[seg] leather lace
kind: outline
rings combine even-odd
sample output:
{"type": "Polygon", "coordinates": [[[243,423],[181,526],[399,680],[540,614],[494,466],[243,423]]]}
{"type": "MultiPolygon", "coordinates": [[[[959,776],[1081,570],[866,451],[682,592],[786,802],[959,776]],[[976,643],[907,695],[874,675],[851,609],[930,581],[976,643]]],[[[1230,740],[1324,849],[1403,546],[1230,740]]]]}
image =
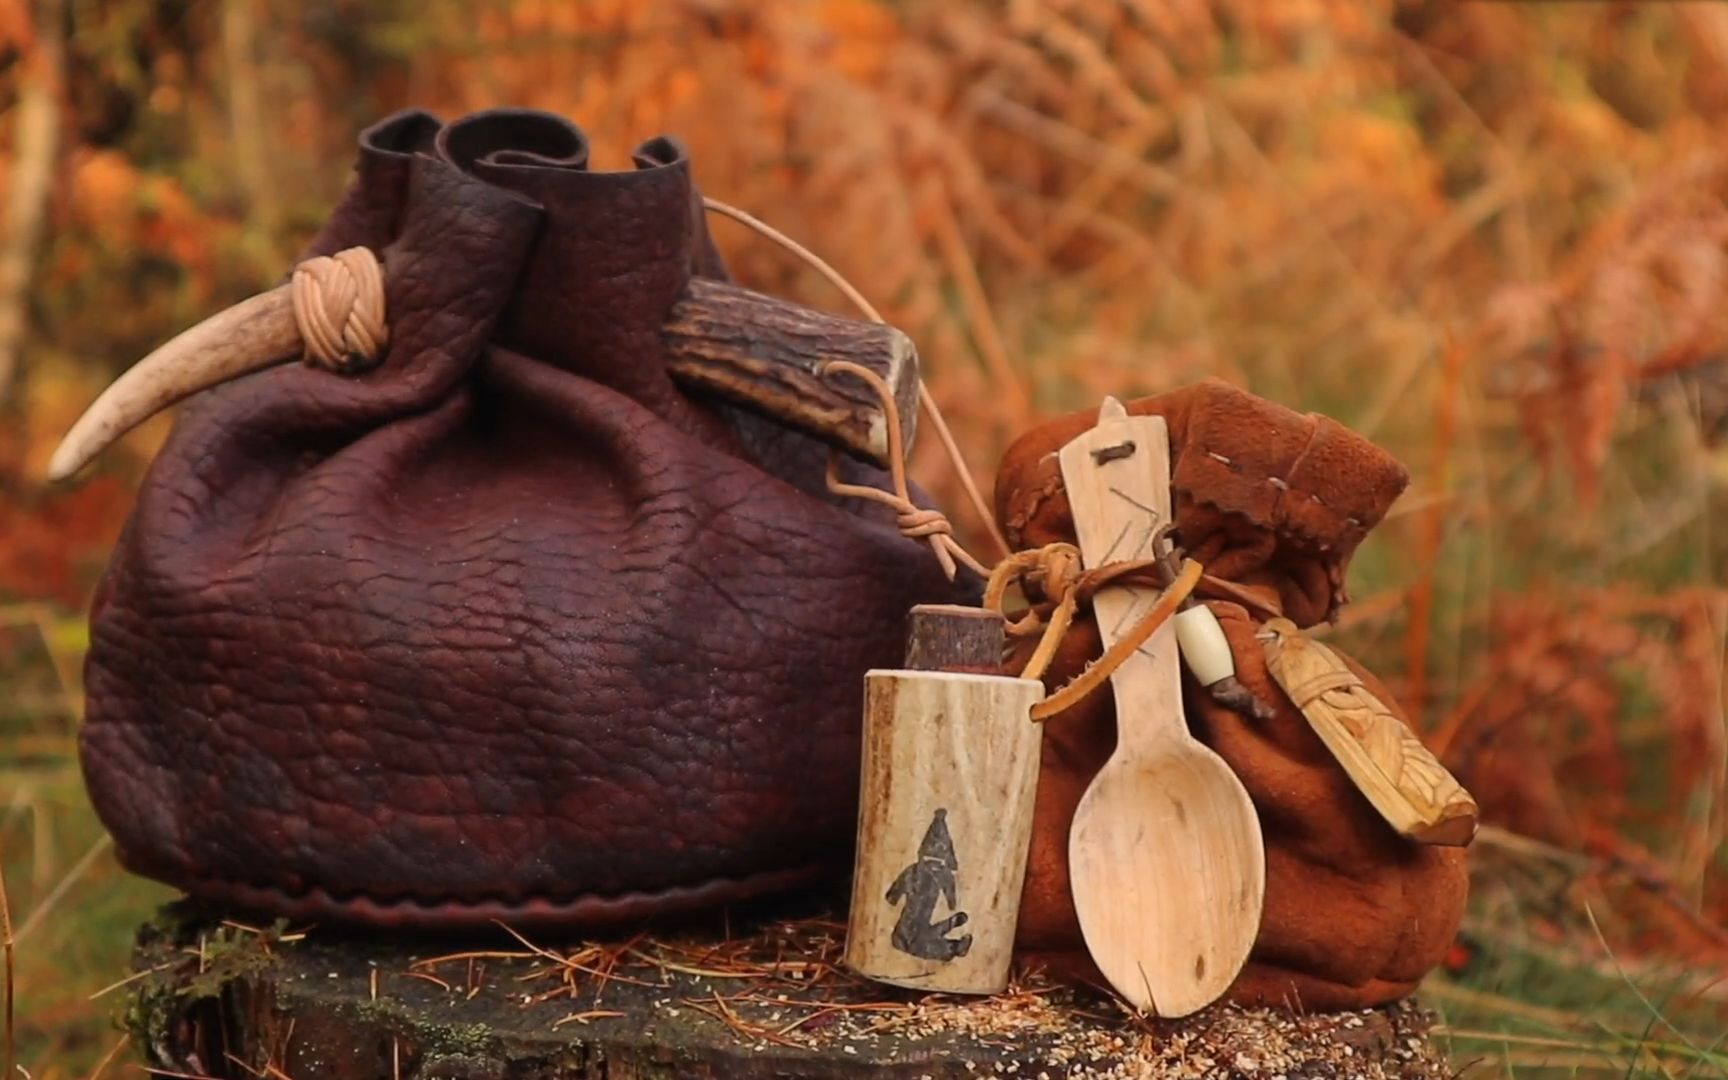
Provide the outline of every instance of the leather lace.
{"type": "Polygon", "coordinates": [[[956,576],[956,562],[962,563],[981,576],[988,577],[992,573],[955,539],[951,522],[939,509],[919,507],[911,500],[906,476],[902,426],[892,393],[885,380],[874,371],[851,361],[830,360],[819,369],[822,375],[847,374],[864,380],[880,398],[886,420],[891,490],[843,482],[839,475],[839,453],[830,450],[826,478],[828,488],[836,494],[862,498],[889,506],[896,511],[899,531],[910,539],[926,539],[950,581],[956,576]]]}
{"type": "Polygon", "coordinates": [[[353,247],[329,256],[320,256],[302,261],[291,275],[292,308],[307,362],[333,371],[352,372],[376,363],[389,337],[382,270],[375,254],[366,247],[353,247]]]}
{"type": "MultiPolygon", "coordinates": [[[[845,374],[863,379],[876,394],[886,420],[892,491],[840,481],[837,452],[830,452],[827,486],[838,494],[865,498],[895,508],[899,528],[906,537],[927,540],[950,579],[954,578],[956,560],[988,578],[984,606],[1003,613],[1009,585],[1016,580],[1034,584],[1045,597],[1058,597],[1048,617],[1036,606],[1006,627],[1011,635],[1026,636],[1041,630],[1040,642],[1020,677],[1041,679],[1080,605],[1106,587],[1143,583],[1164,589],[1162,595],[1141,620],[1078,676],[1032,708],[1031,719],[1038,723],[1067,709],[1101,685],[1185,603],[1203,578],[1202,565],[1186,559],[1173,573],[1174,551],[1158,557],[1114,562],[1083,571],[1079,550],[1063,542],[1011,553],[988,571],[952,537],[952,525],[939,510],[918,508],[911,500],[905,473],[902,429],[890,387],[877,373],[850,361],[834,360],[822,366],[822,374],[845,374]]],[[[1167,528],[1154,538],[1155,545],[1166,537],[1167,528]]]]}

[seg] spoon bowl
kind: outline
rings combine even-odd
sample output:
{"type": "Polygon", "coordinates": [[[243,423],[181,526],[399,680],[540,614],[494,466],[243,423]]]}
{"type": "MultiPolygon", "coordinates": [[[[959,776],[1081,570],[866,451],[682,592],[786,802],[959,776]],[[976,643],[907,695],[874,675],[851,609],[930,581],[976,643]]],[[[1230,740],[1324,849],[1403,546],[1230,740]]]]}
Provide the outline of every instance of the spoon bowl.
{"type": "Polygon", "coordinates": [[[1070,865],[1077,913],[1091,954],[1108,981],[1132,1003],[1161,1017],[1189,1015],[1224,994],[1245,962],[1257,934],[1265,879],[1259,819],[1231,768],[1207,746],[1190,739],[1168,739],[1150,747],[1151,755],[1114,755],[1101,770],[1079,805],[1070,836],[1070,865]]]}

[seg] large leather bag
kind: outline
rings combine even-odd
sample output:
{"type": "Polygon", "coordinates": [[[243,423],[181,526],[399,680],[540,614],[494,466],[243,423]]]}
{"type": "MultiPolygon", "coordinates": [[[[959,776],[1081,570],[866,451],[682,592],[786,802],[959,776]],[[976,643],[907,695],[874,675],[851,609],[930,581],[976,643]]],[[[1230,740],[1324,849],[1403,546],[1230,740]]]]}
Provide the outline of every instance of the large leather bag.
{"type": "MultiPolygon", "coordinates": [[[[1179,544],[1225,585],[1207,601],[1221,619],[1243,687],[1271,709],[1269,718],[1253,719],[1222,705],[1184,673],[1184,701],[1192,732],[1223,757],[1242,781],[1258,812],[1266,848],[1266,888],[1261,930],[1247,966],[1226,997],[1234,1002],[1314,1009],[1362,1008],[1405,996],[1444,955],[1462,916],[1468,881],[1462,848],[1420,846],[1395,834],[1356,788],[1269,672],[1258,633],[1265,616],[1278,611],[1303,628],[1330,618],[1345,601],[1344,578],[1351,554],[1407,484],[1403,467],[1372,444],[1325,417],[1298,414],[1221,382],[1210,381],[1128,404],[1129,413],[1163,415],[1169,426],[1175,523],[1179,544]]],[[[1073,903],[1067,858],[1070,827],[1080,798],[1115,748],[1115,705],[1107,684],[1046,722],[1030,859],[1018,928],[1017,952],[1067,979],[1102,984],[1087,955],[1073,903]]],[[[1005,453],[996,486],[997,516],[1015,549],[1074,540],[1074,527],[1056,451],[1097,422],[1095,410],[1054,421],[1026,434],[1005,453]]],[[[1103,652],[1096,624],[1088,612],[1075,620],[1043,678],[1051,689],[1069,682],[1103,652]]],[[[1352,665],[1372,693],[1393,703],[1374,676],[1352,665]]],[[[1035,642],[1025,642],[1010,667],[1023,668],[1035,642]]]]}
{"type": "MultiPolygon", "coordinates": [[[[683,391],[666,374],[663,322],[695,278],[724,279],[682,147],[663,138],[639,148],[634,172],[591,172],[583,133],[549,114],[502,110],[443,126],[425,113],[400,114],[363,135],[356,184],[311,248],[318,255],[361,244],[383,258],[392,340],[379,367],[356,376],[290,363],[210,389],[190,404],[150,469],[93,607],[82,758],[91,796],[127,867],[199,895],[289,916],[440,927],[507,922],[590,926],[729,901],[789,887],[847,862],[855,822],[862,673],[898,661],[909,606],[962,599],[921,544],[903,537],[882,507],[829,496],[822,479],[828,447],[812,437],[683,391]]],[[[849,465],[848,478],[881,484],[880,475],[849,465]]]]}

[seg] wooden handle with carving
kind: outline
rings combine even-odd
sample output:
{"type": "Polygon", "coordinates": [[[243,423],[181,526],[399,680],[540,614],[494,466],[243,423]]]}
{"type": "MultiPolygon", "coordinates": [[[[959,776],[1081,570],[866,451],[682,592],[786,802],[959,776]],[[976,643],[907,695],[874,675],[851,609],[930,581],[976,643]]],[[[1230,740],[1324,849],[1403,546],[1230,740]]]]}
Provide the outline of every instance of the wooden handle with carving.
{"type": "Polygon", "coordinates": [[[1374,694],[1335,652],[1304,634],[1289,620],[1275,619],[1267,622],[1266,656],[1269,670],[1369,802],[1398,833],[1422,843],[1455,846],[1467,846],[1476,834],[1479,812],[1476,802],[1398,716],[1374,694]]]}

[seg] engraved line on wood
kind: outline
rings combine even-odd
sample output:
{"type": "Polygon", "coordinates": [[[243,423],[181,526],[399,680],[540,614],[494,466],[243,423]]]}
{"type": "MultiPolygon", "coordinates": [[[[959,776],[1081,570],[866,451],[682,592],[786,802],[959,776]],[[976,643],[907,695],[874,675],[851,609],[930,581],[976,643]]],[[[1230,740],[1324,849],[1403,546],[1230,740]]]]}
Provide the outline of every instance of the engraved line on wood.
{"type": "Polygon", "coordinates": [[[1100,562],[1102,564],[1107,564],[1111,562],[1119,561],[1117,554],[1123,543],[1132,530],[1133,522],[1125,522],[1100,562]]]}
{"type": "MultiPolygon", "coordinates": [[[[1139,558],[1150,551],[1156,538],[1163,517],[1158,510],[1135,499],[1112,484],[1107,490],[1130,504],[1147,517],[1147,529],[1132,543],[1130,552],[1119,556],[1123,543],[1139,524],[1139,519],[1132,519],[1124,522],[1122,529],[1100,561],[1099,565],[1139,558]]],[[[1147,604],[1156,602],[1158,593],[1129,585],[1123,585],[1123,590],[1134,601],[1123,608],[1111,631],[1118,636],[1144,616],[1147,604]]],[[[1153,657],[1153,638],[1135,651],[1142,656],[1153,657]]]]}
{"type": "Polygon", "coordinates": [[[1153,529],[1162,519],[1162,513],[1155,508],[1142,503],[1126,493],[1115,487],[1110,487],[1109,491],[1126,501],[1153,519],[1153,529]]]}
{"type": "MultiPolygon", "coordinates": [[[[1146,531],[1135,543],[1131,557],[1139,558],[1152,553],[1164,515],[1156,508],[1143,503],[1113,485],[1109,491],[1144,513],[1146,520],[1146,531]]],[[[1134,618],[1139,619],[1148,599],[1146,591],[1129,587],[1130,594],[1135,598],[1134,618]]],[[[1151,658],[1156,656],[1154,649],[1155,638],[1149,640],[1135,651],[1139,654],[1151,658]]],[[[1157,596],[1155,592],[1150,594],[1149,602],[1156,602],[1157,596]]],[[[1123,624],[1119,624],[1115,629],[1120,632],[1123,624]]],[[[1125,612],[1124,623],[1127,617],[1125,612]]]]}

